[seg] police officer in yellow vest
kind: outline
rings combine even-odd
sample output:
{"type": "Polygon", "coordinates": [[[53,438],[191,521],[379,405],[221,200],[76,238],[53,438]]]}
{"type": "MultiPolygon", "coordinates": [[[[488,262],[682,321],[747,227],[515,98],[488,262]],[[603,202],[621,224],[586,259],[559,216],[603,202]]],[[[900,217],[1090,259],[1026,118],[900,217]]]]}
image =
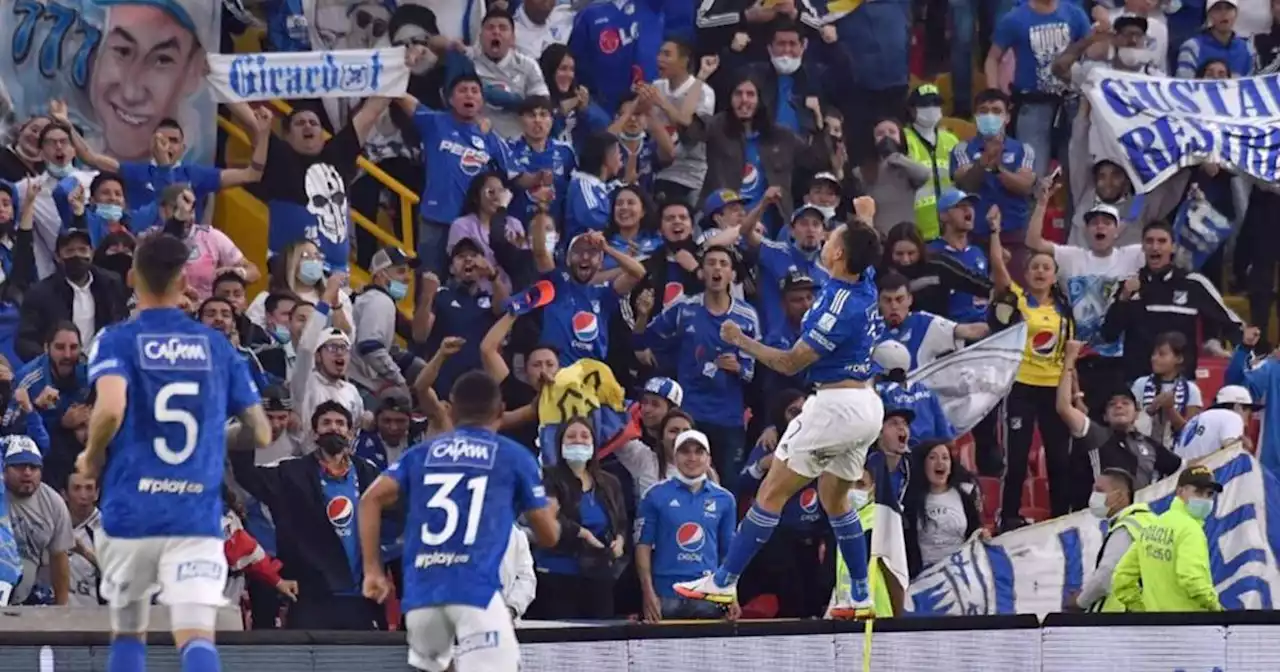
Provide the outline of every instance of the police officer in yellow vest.
{"type": "Polygon", "coordinates": [[[936,202],[943,190],[952,185],[950,169],[950,156],[954,148],[960,141],[955,135],[940,126],[942,115],[942,99],[937,87],[932,84],[923,84],[908,96],[908,113],[911,123],[905,130],[908,158],[931,168],[932,175],[928,182],[917,190],[914,204],[917,228],[921,236],[927,241],[938,237],[940,233],[936,202]]]}
{"type": "Polygon", "coordinates": [[[1213,472],[1205,466],[1198,465],[1187,468],[1180,474],[1169,510],[1155,518],[1142,530],[1138,542],[1132,545],[1120,562],[1113,575],[1112,594],[1129,611],[1162,612],[1211,612],[1223,610],[1210,572],[1208,542],[1203,527],[1204,521],[1213,511],[1215,496],[1224,489],[1214,479],[1213,472]]]}
{"type": "Polygon", "coordinates": [[[1118,601],[1109,595],[1115,568],[1148,523],[1156,517],[1145,503],[1133,503],[1134,477],[1123,469],[1112,467],[1103,470],[1096,479],[1089,503],[1089,512],[1108,521],[1107,532],[1096,560],[1095,569],[1078,592],[1069,596],[1065,609],[1110,612],[1125,611],[1118,601]]]}

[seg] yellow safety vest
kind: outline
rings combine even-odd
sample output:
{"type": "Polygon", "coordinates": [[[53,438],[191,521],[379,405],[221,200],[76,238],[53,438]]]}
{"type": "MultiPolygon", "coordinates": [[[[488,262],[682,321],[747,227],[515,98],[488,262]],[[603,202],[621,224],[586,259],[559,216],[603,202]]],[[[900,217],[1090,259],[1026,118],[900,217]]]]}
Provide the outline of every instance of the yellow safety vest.
{"type": "Polygon", "coordinates": [[[932,145],[919,135],[918,131],[909,125],[905,130],[908,158],[932,168],[932,176],[924,185],[917,190],[914,205],[917,230],[926,241],[936,238],[940,235],[939,221],[936,206],[937,200],[942,191],[951,185],[950,158],[953,150],[960,142],[957,136],[939,126],[937,130],[936,145],[932,145]]]}
{"type": "MultiPolygon", "coordinates": [[[[1118,530],[1123,528],[1128,532],[1135,545],[1141,537],[1142,531],[1150,521],[1154,520],[1155,516],[1146,503],[1135,503],[1119,512],[1109,526],[1107,535],[1099,552],[1099,560],[1111,536],[1118,530]]],[[[1109,589],[1108,593],[1100,603],[1095,603],[1089,611],[1107,613],[1121,613],[1127,611],[1118,599],[1113,598],[1109,589]]]]}
{"type": "MultiPolygon", "coordinates": [[[[885,618],[893,616],[893,606],[883,573],[876,558],[872,558],[869,567],[869,576],[874,595],[874,602],[877,618],[885,618]]],[[[837,564],[836,589],[845,592],[851,590],[852,582],[848,568],[837,546],[837,564]]],[[[870,501],[859,510],[860,521],[864,531],[873,531],[877,503],[870,501]]]]}

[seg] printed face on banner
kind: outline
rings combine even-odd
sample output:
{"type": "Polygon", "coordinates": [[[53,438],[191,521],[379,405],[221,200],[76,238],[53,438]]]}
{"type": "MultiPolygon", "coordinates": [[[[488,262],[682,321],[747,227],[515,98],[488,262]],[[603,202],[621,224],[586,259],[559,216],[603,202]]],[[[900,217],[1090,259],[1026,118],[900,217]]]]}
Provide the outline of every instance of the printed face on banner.
{"type": "Polygon", "coordinates": [[[18,122],[46,112],[50,98],[66,100],[73,122],[82,128],[91,146],[122,161],[149,161],[153,135],[161,119],[176,119],[187,133],[189,153],[185,161],[212,162],[215,141],[214,106],[203,85],[204,45],[219,43],[220,4],[201,0],[171,0],[165,8],[154,3],[123,0],[0,0],[0,80],[4,81],[18,122]]]}

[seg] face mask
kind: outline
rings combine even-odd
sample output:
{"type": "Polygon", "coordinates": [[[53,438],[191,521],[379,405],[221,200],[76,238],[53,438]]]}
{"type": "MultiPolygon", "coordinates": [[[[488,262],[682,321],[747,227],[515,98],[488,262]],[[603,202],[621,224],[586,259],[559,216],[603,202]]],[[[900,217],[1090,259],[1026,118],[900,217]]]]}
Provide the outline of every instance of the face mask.
{"type": "Polygon", "coordinates": [[[316,440],[316,445],[323,454],[329,457],[337,457],[347,450],[349,444],[346,437],[338,433],[335,432],[319,435],[316,440]]]}
{"type": "Polygon", "coordinates": [[[291,334],[288,328],[283,325],[274,325],[272,328],[272,333],[276,340],[282,343],[289,343],[291,340],[291,334]]]}
{"type": "Polygon", "coordinates": [[[915,120],[916,125],[925,129],[934,129],[939,123],[943,116],[941,107],[925,107],[917,109],[915,120]]]}
{"type": "Polygon", "coordinates": [[[123,215],[123,207],[116,204],[97,204],[95,208],[98,215],[109,221],[116,222],[120,221],[123,215]]]}
{"type": "Polygon", "coordinates": [[[634,134],[623,132],[619,134],[619,138],[623,141],[628,142],[638,142],[644,139],[645,135],[643,131],[634,134]]]}
{"type": "Polygon", "coordinates": [[[1097,518],[1106,518],[1109,510],[1106,500],[1107,496],[1106,493],[1094,491],[1090,495],[1088,507],[1090,512],[1097,518]]]}
{"type": "Polygon", "coordinates": [[[897,141],[890,137],[885,137],[876,142],[876,148],[877,152],[883,159],[894,154],[900,152],[900,146],[897,141]]]}
{"type": "Polygon", "coordinates": [[[1126,67],[1135,68],[1145,64],[1148,60],[1148,53],[1146,49],[1134,47],[1121,47],[1116,50],[1116,57],[1119,62],[1126,67]]]}
{"type": "Polygon", "coordinates": [[[396,301],[400,301],[407,296],[408,290],[407,284],[403,282],[395,280],[391,280],[387,287],[388,294],[396,301]]]}
{"type": "Polygon", "coordinates": [[[985,137],[990,137],[998,135],[1003,131],[1004,125],[1004,120],[1001,115],[986,113],[975,116],[975,123],[978,133],[985,137]]]}
{"type": "Polygon", "coordinates": [[[677,470],[673,472],[672,477],[684,485],[691,487],[695,487],[701,485],[706,481],[707,477],[705,473],[697,477],[688,477],[677,470]]]}
{"type": "Polygon", "coordinates": [[[320,260],[312,259],[306,259],[299,264],[298,271],[299,280],[308,285],[312,285],[322,280],[324,275],[323,264],[320,260]]]}
{"type": "Polygon", "coordinates": [[[817,209],[822,213],[825,220],[830,221],[835,215],[836,210],[835,206],[817,206],[819,205],[808,204],[808,206],[817,209]]]}
{"type": "Polygon", "coordinates": [[[52,176],[59,179],[66,177],[71,174],[73,167],[71,163],[63,165],[59,165],[51,163],[46,163],[46,171],[52,176]]]}
{"type": "Polygon", "coordinates": [[[74,281],[80,281],[84,279],[88,276],[91,264],[91,259],[77,256],[63,259],[63,263],[64,271],[68,278],[74,281]]]}
{"type": "Polygon", "coordinates": [[[786,75],[790,75],[797,71],[801,64],[801,58],[789,56],[773,56],[771,61],[775,69],[779,74],[786,75]]]}
{"type": "Polygon", "coordinates": [[[856,511],[861,509],[871,501],[871,493],[868,491],[857,489],[852,489],[850,492],[853,509],[856,511]]]}
{"type": "Polygon", "coordinates": [[[1213,499],[1197,497],[1192,497],[1186,503],[1187,512],[1190,516],[1199,521],[1207,519],[1212,512],[1214,505],[1213,499]]]}
{"type": "Polygon", "coordinates": [[[563,444],[561,451],[563,459],[568,463],[575,465],[584,465],[590,460],[594,453],[594,447],[589,444],[563,444]]]}

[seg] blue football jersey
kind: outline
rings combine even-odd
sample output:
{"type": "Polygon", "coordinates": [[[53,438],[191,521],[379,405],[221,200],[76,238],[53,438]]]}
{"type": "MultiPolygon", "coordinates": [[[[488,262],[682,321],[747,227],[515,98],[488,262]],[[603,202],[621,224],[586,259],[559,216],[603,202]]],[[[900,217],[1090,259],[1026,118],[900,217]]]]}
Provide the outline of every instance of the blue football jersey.
{"type": "Polygon", "coordinates": [[[423,186],[420,213],[425,220],[449,224],[460,215],[467,190],[473,178],[485,169],[497,170],[506,178],[514,176],[507,173],[510,165],[507,146],[493,131],[482,132],[477,124],[457,121],[451,113],[434,111],[420,104],[412,118],[420,135],[423,158],[429,177],[423,186]]]}
{"type": "Polygon", "coordinates": [[[695,492],[676,479],[667,479],[650,487],[643,495],[635,524],[636,543],[652,547],[651,570],[655,590],[660,597],[669,598],[677,597],[672,587],[674,583],[698,578],[715,570],[726,556],[736,530],[736,500],[728,490],[708,480],[695,492]]]}
{"type": "Polygon", "coordinates": [[[576,281],[566,270],[557,270],[543,276],[553,284],[555,293],[553,301],[544,307],[541,341],[556,346],[560,354],[561,366],[568,367],[580,359],[588,358],[605,361],[609,346],[609,322],[620,307],[619,298],[611,283],[584,284],[576,281]]]}
{"type": "MultiPolygon", "coordinates": [[[[530,146],[526,139],[522,137],[509,144],[509,152],[512,164],[512,171],[520,173],[534,173],[544,170],[550,170],[554,174],[552,189],[554,196],[549,209],[550,213],[556,221],[562,221],[564,200],[567,193],[571,173],[576,169],[576,155],[571,144],[549,139],[545,148],[540,152],[530,146]]],[[[529,222],[537,211],[535,195],[528,190],[516,189],[508,211],[523,222],[529,222]]]]}
{"type": "Polygon", "coordinates": [[[468,605],[484,609],[500,589],[499,568],[517,515],[546,506],[546,498],[537,463],[526,447],[486,429],[463,427],[413,447],[384,473],[398,483],[407,511],[405,531],[403,611],[441,605],[468,605]]]}
{"type": "Polygon", "coordinates": [[[819,354],[819,359],[808,367],[808,380],[814,384],[831,383],[850,380],[870,380],[873,374],[871,353],[884,327],[878,308],[877,297],[873,274],[869,270],[859,282],[852,283],[832,277],[827,280],[814,304],[804,316],[800,338],[819,354]]]}
{"type": "Polygon", "coordinates": [[[91,384],[106,376],[122,376],[127,382],[126,408],[122,424],[108,448],[102,480],[101,512],[104,530],[112,537],[129,538],[184,536],[221,538],[223,505],[220,488],[223,481],[225,454],[225,428],[228,418],[262,402],[244,362],[226,337],[173,308],[142,310],[135,319],[109,327],[100,334],[90,351],[89,376],[91,384]]]}

